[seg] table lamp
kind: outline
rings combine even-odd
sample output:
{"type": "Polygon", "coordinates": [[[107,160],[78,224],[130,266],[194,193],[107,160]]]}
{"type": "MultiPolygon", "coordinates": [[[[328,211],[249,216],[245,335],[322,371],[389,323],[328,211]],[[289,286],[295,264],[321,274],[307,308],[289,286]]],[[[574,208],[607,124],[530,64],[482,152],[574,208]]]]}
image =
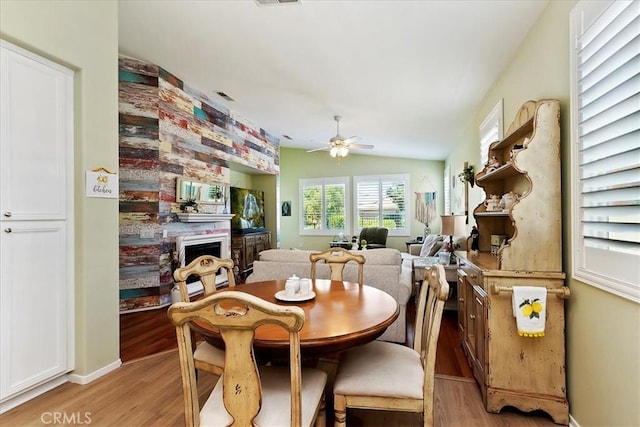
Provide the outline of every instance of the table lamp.
{"type": "Polygon", "coordinates": [[[441,215],[441,221],[442,225],[441,230],[441,234],[450,236],[449,244],[451,249],[452,254],[450,262],[453,263],[455,262],[454,258],[453,253],[455,249],[453,243],[453,236],[466,235],[467,232],[466,227],[466,215],[441,215]]]}

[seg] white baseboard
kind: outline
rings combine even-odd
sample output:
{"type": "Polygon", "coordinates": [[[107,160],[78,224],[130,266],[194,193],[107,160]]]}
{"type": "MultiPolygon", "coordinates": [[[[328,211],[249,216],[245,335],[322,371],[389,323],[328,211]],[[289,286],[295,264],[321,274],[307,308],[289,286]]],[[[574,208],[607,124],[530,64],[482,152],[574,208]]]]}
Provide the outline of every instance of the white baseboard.
{"type": "Polygon", "coordinates": [[[77,384],[84,385],[89,383],[113,371],[122,365],[121,359],[118,359],[112,363],[93,372],[87,375],[80,375],[72,373],[67,375],[68,381],[77,384]]]}
{"type": "Polygon", "coordinates": [[[576,420],[570,414],[569,417],[569,427],[580,427],[576,420]]]}
{"type": "Polygon", "coordinates": [[[24,392],[4,402],[0,403],[0,414],[8,411],[24,403],[59,386],[68,381],[66,375],[62,375],[54,379],[24,392]]]}

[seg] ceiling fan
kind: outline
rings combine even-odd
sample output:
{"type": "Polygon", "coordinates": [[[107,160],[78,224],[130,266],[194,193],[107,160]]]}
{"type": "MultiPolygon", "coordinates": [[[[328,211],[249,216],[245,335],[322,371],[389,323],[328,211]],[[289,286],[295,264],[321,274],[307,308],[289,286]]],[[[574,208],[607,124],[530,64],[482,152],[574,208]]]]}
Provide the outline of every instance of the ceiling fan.
{"type": "Polygon", "coordinates": [[[330,156],[340,158],[347,156],[350,148],[363,149],[371,149],[375,146],[366,144],[358,144],[353,143],[361,138],[354,136],[347,138],[342,137],[339,132],[339,124],[342,116],[333,116],[337,126],[337,132],[335,136],[330,139],[327,145],[328,146],[307,150],[307,152],[313,152],[323,150],[329,150],[330,156]]]}

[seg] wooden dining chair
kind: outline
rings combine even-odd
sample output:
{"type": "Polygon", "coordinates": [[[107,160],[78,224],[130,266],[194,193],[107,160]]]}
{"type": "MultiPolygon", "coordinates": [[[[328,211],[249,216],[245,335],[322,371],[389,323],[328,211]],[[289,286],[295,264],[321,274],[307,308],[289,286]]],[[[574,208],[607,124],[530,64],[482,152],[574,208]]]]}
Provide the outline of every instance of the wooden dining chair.
{"type": "MultiPolygon", "coordinates": [[[[173,275],[179,289],[182,301],[190,301],[187,285],[187,279],[191,276],[197,277],[203,285],[205,297],[216,292],[216,276],[220,269],[226,270],[229,288],[234,288],[235,284],[233,270],[234,264],[231,259],[223,259],[208,255],[203,255],[195,259],[187,265],[175,270],[173,275]]],[[[202,370],[217,375],[222,375],[224,368],[224,351],[215,347],[207,342],[203,341],[195,346],[194,354],[195,366],[196,370],[202,370]]]]}
{"type": "Polygon", "coordinates": [[[343,353],[340,358],[334,384],[334,402],[335,426],[346,426],[346,407],[378,410],[417,412],[422,413],[424,426],[433,426],[433,395],[434,387],[436,350],[443,310],[449,291],[449,286],[445,279],[445,272],[442,265],[435,265],[425,272],[425,282],[421,288],[416,316],[414,347],[410,348],[399,344],[380,341],[374,341],[343,353]]]}
{"type": "Polygon", "coordinates": [[[324,396],[327,374],[318,369],[301,367],[300,334],[306,316],[300,307],[278,305],[246,293],[235,291],[221,291],[194,302],[175,302],[168,310],[169,317],[176,326],[185,405],[185,419],[187,427],[199,426],[324,426],[326,422],[324,396]],[[190,324],[194,321],[200,321],[218,329],[225,343],[225,370],[200,410],[199,397],[192,350],[190,324]],[[257,366],[253,350],[253,341],[255,329],[262,325],[283,328],[289,333],[289,366],[257,366]]]}
{"type": "Polygon", "coordinates": [[[310,254],[311,267],[310,276],[311,280],[315,280],[316,276],[316,266],[317,262],[322,261],[326,262],[329,266],[330,270],[330,279],[342,281],[343,279],[343,271],[346,264],[351,261],[355,261],[358,265],[358,282],[361,286],[363,283],[363,278],[364,264],[366,261],[365,257],[361,255],[353,253],[343,248],[335,247],[337,248],[331,248],[324,252],[320,253],[314,253],[310,254]]]}

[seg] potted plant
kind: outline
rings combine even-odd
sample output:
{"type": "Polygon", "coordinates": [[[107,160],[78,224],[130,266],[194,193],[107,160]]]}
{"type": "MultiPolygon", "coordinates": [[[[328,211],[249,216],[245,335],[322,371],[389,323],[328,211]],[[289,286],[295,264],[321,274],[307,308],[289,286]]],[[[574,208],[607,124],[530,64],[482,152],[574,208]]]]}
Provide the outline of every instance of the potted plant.
{"type": "Polygon", "coordinates": [[[184,212],[188,213],[193,212],[198,212],[198,206],[197,202],[193,199],[189,198],[184,202],[180,204],[180,209],[184,212]]]}
{"type": "Polygon", "coordinates": [[[462,171],[458,176],[462,183],[470,183],[470,184],[473,189],[474,185],[474,176],[473,165],[470,165],[466,167],[462,171]]]}
{"type": "Polygon", "coordinates": [[[360,242],[360,249],[362,250],[366,250],[367,241],[364,239],[363,238],[360,242]]]}

